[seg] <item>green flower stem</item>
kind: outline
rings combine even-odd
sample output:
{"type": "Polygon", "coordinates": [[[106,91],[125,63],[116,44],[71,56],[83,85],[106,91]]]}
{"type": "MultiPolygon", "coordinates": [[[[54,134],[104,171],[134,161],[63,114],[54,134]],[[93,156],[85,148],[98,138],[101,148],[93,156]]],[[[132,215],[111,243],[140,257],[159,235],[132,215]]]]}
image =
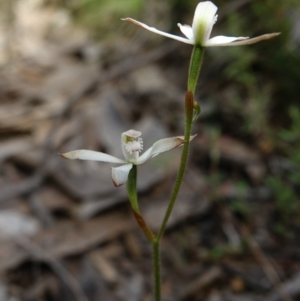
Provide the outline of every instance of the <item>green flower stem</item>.
{"type": "Polygon", "coordinates": [[[197,85],[200,72],[202,64],[204,53],[204,49],[202,46],[196,45],[195,46],[192,53],[190,63],[188,81],[188,91],[192,92],[193,96],[195,94],[195,90],[197,85]]]}
{"type": "Polygon", "coordinates": [[[152,243],[153,255],[153,260],[154,278],[154,283],[155,297],[155,301],[161,301],[161,283],[160,264],[160,241],[157,240],[152,243]]]}
{"type": "Polygon", "coordinates": [[[162,223],[157,236],[157,240],[160,241],[166,227],[173,208],[179,192],[183,178],[186,166],[188,156],[190,141],[192,124],[193,116],[193,110],[194,100],[193,95],[190,91],[186,93],[185,108],[185,133],[184,137],[185,141],[183,148],[179,170],[177,176],[170,200],[162,223]]]}
{"type": "Polygon", "coordinates": [[[141,228],[149,242],[153,243],[156,240],[155,236],[148,226],[140,213],[137,196],[137,167],[138,166],[134,165],[133,166],[129,173],[128,177],[127,186],[127,190],[128,196],[130,201],[134,216],[140,228],[141,228]]]}
{"type": "Polygon", "coordinates": [[[136,184],[137,171],[134,165],[129,174],[127,185],[128,194],[133,210],[134,215],[140,227],[149,241],[151,242],[153,251],[154,286],[155,294],[155,301],[161,301],[161,284],[160,261],[160,242],[166,228],[170,216],[176,201],[181,185],[186,167],[189,150],[192,125],[195,118],[200,114],[201,108],[194,100],[194,95],[199,76],[203,58],[203,48],[200,46],[195,46],[192,53],[188,81],[188,92],[186,93],[185,106],[185,128],[184,137],[185,141],[182,152],[180,164],[177,176],[170,199],[163,221],[156,237],[148,227],[139,210],[137,198],[136,184]]]}
{"type": "Polygon", "coordinates": [[[195,46],[192,53],[189,72],[188,81],[188,92],[186,93],[185,106],[185,131],[184,135],[185,139],[185,143],[183,147],[180,164],[177,176],[170,199],[164,218],[155,240],[152,242],[153,252],[154,279],[155,291],[155,301],[161,301],[161,284],[160,261],[160,242],[165,230],[170,216],[176,201],[181,185],[186,167],[189,150],[190,142],[191,132],[193,121],[197,118],[201,111],[200,105],[194,101],[194,95],[200,72],[203,59],[204,49],[200,46],[195,46]]]}
{"type": "Polygon", "coordinates": [[[155,301],[161,301],[161,285],[160,262],[160,242],[173,208],[178,195],[184,174],[185,168],[186,166],[189,149],[193,116],[193,108],[194,102],[193,95],[190,91],[186,93],[185,108],[186,115],[185,118],[185,141],[183,148],[180,165],[178,173],[167,210],[164,217],[163,221],[156,238],[152,243],[153,251],[154,280],[155,290],[155,301]]]}
{"type": "Polygon", "coordinates": [[[136,187],[137,183],[137,166],[135,165],[134,164],[132,168],[130,171],[128,176],[127,187],[127,191],[130,202],[133,209],[136,213],[140,214],[137,197],[137,191],[136,187]]]}
{"type": "Polygon", "coordinates": [[[156,241],[156,237],[155,236],[146,223],[141,214],[137,213],[134,209],[133,212],[133,213],[136,220],[138,224],[144,233],[149,242],[153,243],[152,244],[156,241]]]}

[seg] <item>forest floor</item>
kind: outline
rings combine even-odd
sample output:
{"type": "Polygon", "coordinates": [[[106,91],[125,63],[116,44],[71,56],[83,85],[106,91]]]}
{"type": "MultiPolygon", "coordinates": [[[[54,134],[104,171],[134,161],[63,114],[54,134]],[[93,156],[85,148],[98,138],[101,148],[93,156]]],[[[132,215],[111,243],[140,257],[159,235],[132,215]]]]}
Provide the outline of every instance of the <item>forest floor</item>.
{"type": "MultiPolygon", "coordinates": [[[[152,301],[152,268],[151,247],[136,224],[131,211],[124,187],[115,188],[110,177],[111,166],[105,163],[64,160],[57,154],[81,148],[101,151],[121,157],[120,134],[131,128],[142,131],[145,150],[157,139],[182,134],[186,75],[191,47],[167,40],[155,47],[146,46],[144,33],[137,29],[130,39],[120,35],[116,41],[94,42],[85,31],[74,26],[64,10],[33,6],[36,1],[26,0],[17,3],[14,13],[14,26],[1,24],[0,87],[0,301],[152,301]]],[[[193,131],[197,136],[192,143],[188,167],[179,197],[162,243],[163,300],[176,301],[253,301],[300,300],[300,254],[299,207],[295,221],[279,212],[274,200],[274,192],[263,182],[269,173],[295,167],[288,159],[268,149],[268,142],[260,137],[256,140],[234,135],[232,113],[204,101],[201,118],[196,122],[193,131]],[[210,125],[210,116],[219,116],[219,128],[210,125]]],[[[181,149],[177,149],[165,155],[159,156],[139,168],[138,187],[141,211],[152,229],[156,231],[163,216],[176,174],[181,149]]],[[[204,78],[213,78],[223,66],[218,66],[211,70],[204,64],[201,87],[205,88],[204,78]]],[[[210,97],[198,90],[198,100],[210,97]]],[[[226,92],[223,88],[224,98],[226,107],[226,92]]]]}

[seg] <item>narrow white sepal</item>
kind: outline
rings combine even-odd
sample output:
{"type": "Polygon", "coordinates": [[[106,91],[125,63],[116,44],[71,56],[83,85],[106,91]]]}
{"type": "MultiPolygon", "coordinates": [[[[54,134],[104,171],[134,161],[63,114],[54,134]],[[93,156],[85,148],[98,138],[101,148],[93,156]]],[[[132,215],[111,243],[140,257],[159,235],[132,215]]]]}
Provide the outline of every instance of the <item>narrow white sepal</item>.
{"type": "Polygon", "coordinates": [[[247,40],[250,38],[248,37],[236,37],[220,36],[216,36],[212,38],[205,42],[204,47],[208,47],[221,46],[229,44],[235,41],[242,41],[247,40]]]}
{"type": "MultiPolygon", "coordinates": [[[[251,38],[242,38],[244,37],[236,38],[232,42],[218,43],[214,42],[216,41],[212,41],[216,38],[219,38],[223,36],[218,36],[208,40],[206,44],[205,43],[205,47],[213,47],[218,46],[218,47],[237,46],[248,45],[257,43],[261,41],[271,39],[281,34],[282,33],[272,33],[270,34],[265,34],[257,37],[251,38]]],[[[227,37],[225,38],[229,38],[231,37],[227,37]]]]}
{"type": "Polygon", "coordinates": [[[134,164],[127,164],[114,168],[112,168],[112,179],[115,186],[118,187],[122,185],[127,181],[129,173],[133,165],[134,164]]]}
{"type": "Polygon", "coordinates": [[[185,142],[184,137],[182,136],[177,136],[179,137],[174,137],[162,139],[156,142],[146,151],[139,157],[136,163],[136,165],[138,165],[142,164],[149,159],[161,153],[168,151],[181,145],[185,142]]]}
{"type": "Polygon", "coordinates": [[[189,44],[193,45],[194,43],[194,42],[188,39],[180,37],[180,36],[173,35],[156,29],[157,28],[151,27],[141,22],[135,20],[131,18],[123,18],[121,20],[133,23],[134,24],[144,28],[147,30],[163,36],[165,36],[169,38],[183,42],[187,44],[189,44]]]}
{"type": "Polygon", "coordinates": [[[126,161],[107,154],[100,152],[99,152],[88,150],[80,149],[82,150],[76,150],[72,151],[62,154],[60,154],[63,158],[70,159],[90,160],[95,161],[99,161],[113,163],[126,163],[126,161]]]}

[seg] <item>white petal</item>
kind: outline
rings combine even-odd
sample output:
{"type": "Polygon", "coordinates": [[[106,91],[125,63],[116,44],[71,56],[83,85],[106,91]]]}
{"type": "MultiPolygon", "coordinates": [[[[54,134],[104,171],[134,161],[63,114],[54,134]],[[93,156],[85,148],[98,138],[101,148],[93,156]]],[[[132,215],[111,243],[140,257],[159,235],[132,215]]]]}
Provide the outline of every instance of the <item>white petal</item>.
{"type": "Polygon", "coordinates": [[[194,36],[193,31],[191,26],[187,25],[183,25],[179,23],[177,24],[181,31],[190,41],[194,41],[194,36]]]}
{"type": "Polygon", "coordinates": [[[115,186],[118,187],[122,185],[127,181],[128,177],[128,175],[133,165],[131,164],[127,164],[114,168],[112,168],[112,179],[115,186]]]}
{"type": "Polygon", "coordinates": [[[208,47],[218,46],[226,44],[229,44],[235,41],[242,41],[247,40],[250,38],[248,37],[235,37],[221,36],[217,36],[212,38],[207,41],[206,42],[203,46],[208,47]]]}
{"type": "Polygon", "coordinates": [[[208,40],[204,46],[206,47],[223,46],[237,46],[253,44],[261,41],[271,39],[281,34],[279,33],[273,33],[269,34],[265,34],[254,38],[248,38],[242,37],[236,38],[230,37],[218,36],[208,40]]]}
{"type": "Polygon", "coordinates": [[[152,147],[151,147],[140,156],[135,164],[138,165],[143,163],[149,159],[163,152],[165,152],[177,147],[183,144],[185,141],[183,136],[179,137],[180,136],[176,137],[167,138],[159,140],[152,145],[152,147]]]}
{"type": "Polygon", "coordinates": [[[89,150],[76,150],[61,154],[60,154],[63,158],[70,159],[90,160],[95,161],[99,161],[113,163],[126,163],[126,161],[124,160],[119,159],[113,156],[100,152],[93,151],[89,150]]]}
{"type": "Polygon", "coordinates": [[[155,29],[157,28],[151,27],[145,24],[130,18],[125,18],[121,20],[125,21],[130,22],[134,24],[142,27],[148,30],[149,31],[153,32],[160,35],[165,36],[169,38],[177,40],[188,44],[194,44],[193,41],[189,40],[190,39],[183,38],[179,36],[174,35],[155,29]]]}
{"type": "Polygon", "coordinates": [[[213,26],[217,19],[216,13],[218,8],[210,1],[206,1],[204,2],[200,2],[197,6],[194,16],[192,25],[195,42],[195,43],[200,45],[203,46],[209,38],[212,30],[213,26]]]}

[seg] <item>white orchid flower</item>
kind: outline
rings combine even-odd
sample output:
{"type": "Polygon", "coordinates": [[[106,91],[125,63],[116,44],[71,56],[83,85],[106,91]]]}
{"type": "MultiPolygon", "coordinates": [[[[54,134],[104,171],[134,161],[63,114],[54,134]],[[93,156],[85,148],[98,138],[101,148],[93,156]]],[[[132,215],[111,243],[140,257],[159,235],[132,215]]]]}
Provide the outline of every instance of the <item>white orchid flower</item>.
{"type": "MultiPolygon", "coordinates": [[[[121,134],[121,145],[123,154],[126,159],[120,159],[110,155],[100,152],[93,151],[89,150],[76,150],[61,154],[62,157],[68,159],[74,159],[98,161],[113,163],[125,164],[118,167],[112,169],[112,179],[116,187],[123,185],[127,181],[129,173],[133,165],[138,165],[142,164],[151,158],[161,153],[168,151],[177,147],[181,145],[185,142],[184,137],[180,136],[162,139],[156,142],[146,151],[140,156],[140,152],[142,151],[143,147],[143,141],[141,137],[140,137],[142,133],[131,129],[121,134]]],[[[193,139],[194,135],[190,138],[193,139]]]]}
{"type": "Polygon", "coordinates": [[[213,26],[217,19],[216,13],[218,8],[210,1],[205,1],[198,4],[195,12],[193,20],[192,27],[188,25],[177,24],[182,32],[186,37],[185,38],[167,33],[156,29],[145,24],[130,18],[125,18],[121,20],[130,22],[142,27],[152,32],[189,44],[194,45],[198,45],[204,47],[227,46],[235,46],[246,45],[256,43],[260,41],[270,39],[280,34],[281,33],[277,33],[265,34],[254,38],[244,37],[239,37],[217,36],[210,39],[210,36],[213,26]]]}

